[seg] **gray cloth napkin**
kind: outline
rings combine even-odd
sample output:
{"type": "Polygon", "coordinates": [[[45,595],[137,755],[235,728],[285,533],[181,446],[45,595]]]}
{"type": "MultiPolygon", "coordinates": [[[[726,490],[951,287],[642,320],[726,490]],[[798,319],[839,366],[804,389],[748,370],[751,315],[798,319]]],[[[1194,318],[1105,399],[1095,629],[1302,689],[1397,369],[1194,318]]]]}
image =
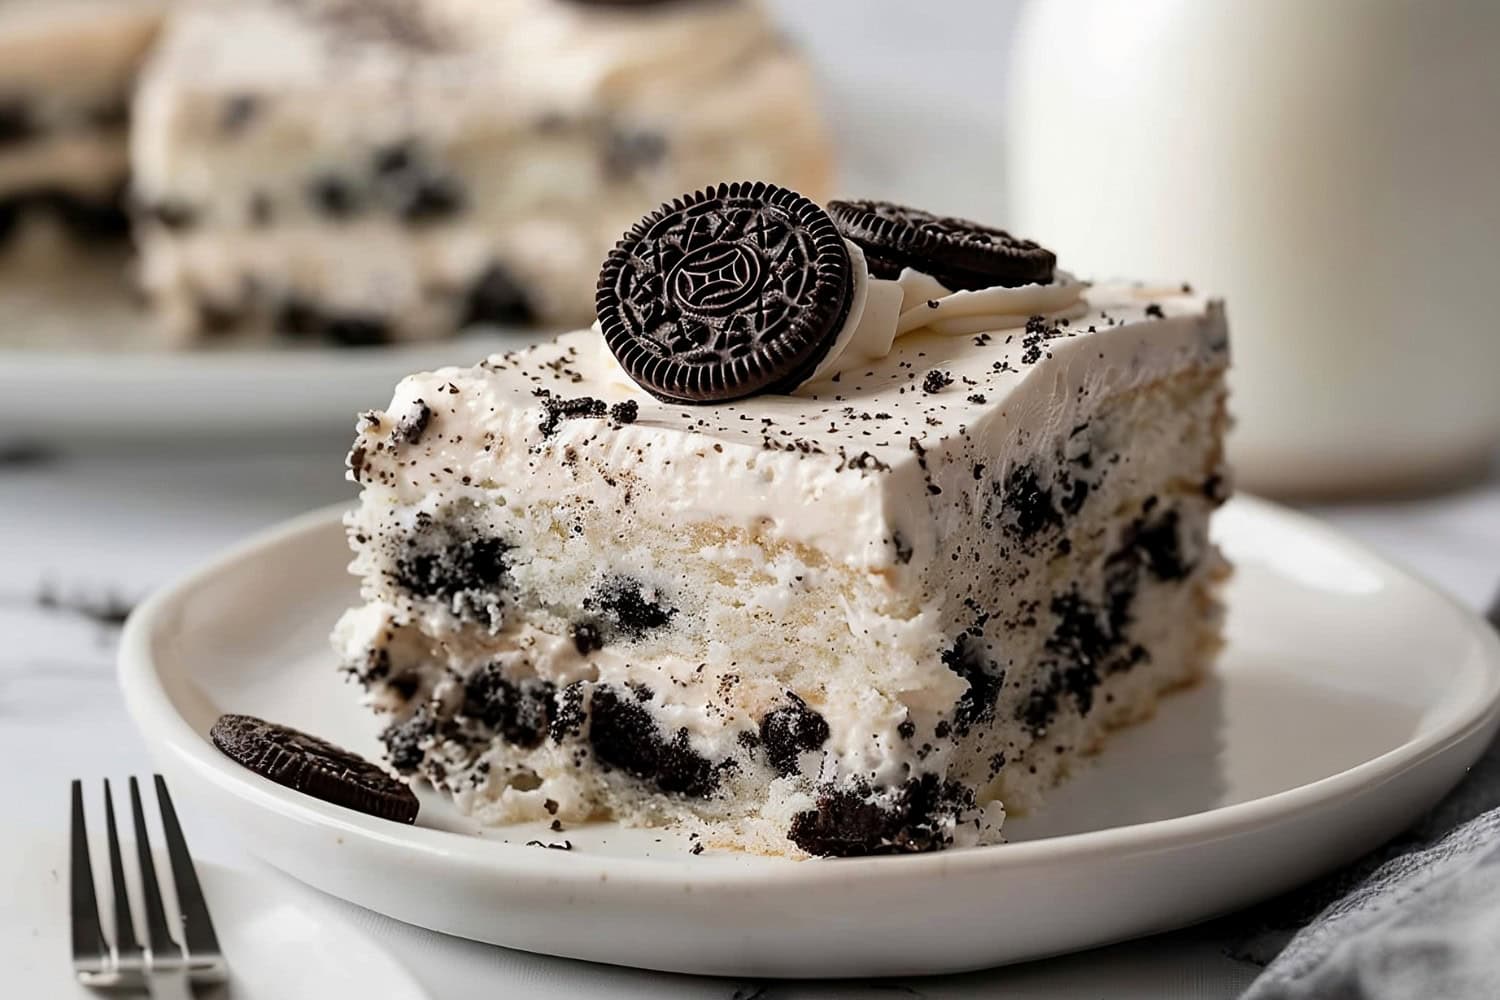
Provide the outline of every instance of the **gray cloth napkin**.
{"type": "MultiPolygon", "coordinates": [[[[1406,834],[1346,869],[1236,919],[1234,957],[1267,966],[1241,1000],[1467,1000],[1500,997],[1500,744],[1497,740],[1453,792],[1406,834]]],[[[1500,629],[1499,597],[1489,619],[1500,629]]]]}

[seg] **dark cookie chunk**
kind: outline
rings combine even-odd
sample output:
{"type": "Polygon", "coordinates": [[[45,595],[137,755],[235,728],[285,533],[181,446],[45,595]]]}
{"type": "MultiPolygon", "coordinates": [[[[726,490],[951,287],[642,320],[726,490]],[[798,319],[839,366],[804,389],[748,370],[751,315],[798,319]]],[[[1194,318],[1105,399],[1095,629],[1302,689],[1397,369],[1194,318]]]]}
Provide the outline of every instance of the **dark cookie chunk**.
{"type": "MultiPolygon", "coordinates": [[[[428,745],[435,740],[437,726],[429,706],[421,705],[404,721],[390,725],[381,734],[381,738],[386,747],[387,758],[391,766],[399,773],[405,775],[415,774],[426,759],[428,745]]],[[[400,680],[392,681],[392,687],[399,689],[403,698],[409,698],[415,695],[415,688],[400,690],[406,687],[400,680]]]]}
{"type": "Polygon", "coordinates": [[[474,673],[465,684],[464,715],[476,719],[511,743],[524,748],[532,748],[541,744],[548,735],[555,696],[555,685],[538,678],[528,678],[513,682],[504,677],[499,667],[490,665],[474,673]]]}
{"type": "Polygon", "coordinates": [[[37,134],[38,130],[31,108],[22,100],[14,98],[0,99],[0,147],[24,144],[37,134]]]}
{"type": "Polygon", "coordinates": [[[852,271],[846,245],[823,209],[795,192],[758,181],[717,185],[662,206],[631,229],[606,259],[597,287],[596,306],[602,333],[622,367],[646,390],[665,400],[689,403],[723,402],[758,394],[790,391],[813,371],[832,345],[849,309],[852,271]]]}
{"type": "Polygon", "coordinates": [[[985,657],[980,642],[966,632],[958,636],[952,647],[942,653],[941,659],[945,666],[968,682],[969,686],[955,704],[954,723],[960,735],[965,734],[976,723],[993,716],[995,704],[1003,687],[1004,669],[985,657]]]}
{"type": "Polygon", "coordinates": [[[315,305],[293,293],[281,301],[273,320],[276,331],[293,339],[320,338],[336,346],[356,348],[379,346],[390,342],[392,334],[390,323],[383,317],[372,314],[325,312],[315,305]]]}
{"type": "Polygon", "coordinates": [[[315,336],[321,327],[322,320],[317,310],[312,304],[297,296],[293,295],[283,300],[275,315],[274,324],[276,331],[288,337],[300,339],[315,336]]]}
{"type": "Polygon", "coordinates": [[[406,415],[402,417],[390,433],[390,442],[395,445],[408,445],[417,443],[425,433],[434,412],[422,399],[417,399],[406,415]]]}
{"type": "Polygon", "coordinates": [[[419,159],[415,140],[408,139],[383,146],[375,150],[371,161],[374,174],[381,177],[389,177],[403,174],[413,169],[419,159]]]}
{"type": "Polygon", "coordinates": [[[451,600],[469,595],[482,599],[501,590],[507,584],[509,567],[505,556],[512,547],[496,537],[482,536],[463,537],[458,531],[449,530],[432,539],[413,539],[407,551],[395,560],[393,578],[398,585],[417,597],[451,600]]]}
{"type": "Polygon", "coordinates": [[[998,286],[1012,287],[1034,283],[1049,284],[1054,278],[1056,255],[1031,241],[1018,238],[1000,229],[882,201],[837,201],[829,203],[829,211],[842,233],[865,251],[871,271],[878,277],[895,277],[904,266],[927,273],[952,290],[969,290],[998,286]]]}
{"type": "Polygon", "coordinates": [[[328,314],[323,317],[321,333],[333,345],[343,347],[365,347],[380,346],[391,341],[390,325],[382,318],[372,315],[340,314],[328,314]]]}
{"type": "Polygon", "coordinates": [[[1012,468],[1005,478],[1003,486],[1003,508],[1006,514],[1003,529],[1006,535],[1023,538],[1029,538],[1047,530],[1061,527],[1063,519],[1055,504],[1050,486],[1043,484],[1035,469],[1027,464],[1012,468]]]}
{"type": "Polygon", "coordinates": [[[570,635],[577,653],[585,656],[604,647],[604,641],[599,630],[594,624],[585,622],[572,625],[570,629],[570,635]]]}
{"type": "Polygon", "coordinates": [[[308,185],[308,197],[319,212],[333,219],[346,219],[356,214],[361,208],[359,197],[354,188],[349,182],[336,176],[329,175],[316,178],[308,185]]]}
{"type": "Polygon", "coordinates": [[[221,109],[219,121],[220,130],[227,134],[235,134],[244,130],[258,114],[261,106],[259,97],[254,94],[243,93],[233,95],[226,99],[221,109]]]}
{"type": "Polygon", "coordinates": [[[178,232],[192,228],[198,220],[198,214],[192,206],[180,201],[168,199],[143,204],[141,210],[145,218],[171,231],[178,232]]]}
{"type": "Polygon", "coordinates": [[[935,369],[927,372],[922,384],[923,392],[934,395],[953,383],[954,379],[948,372],[935,369]]]}
{"type": "Polygon", "coordinates": [[[830,737],[830,729],[825,719],[795,694],[788,692],[789,705],[771,711],[761,720],[759,735],[772,767],[784,777],[797,773],[800,753],[819,749],[830,737]]]}
{"type": "Polygon", "coordinates": [[[794,816],[787,838],[810,854],[839,857],[936,851],[952,841],[945,821],[974,806],[974,795],[956,783],[941,784],[934,774],[911,780],[889,793],[879,794],[862,781],[840,788],[827,788],[818,796],[816,808],[794,816]]]}
{"type": "Polygon", "coordinates": [[[604,147],[604,170],[609,177],[617,179],[628,178],[661,162],[667,153],[667,140],[661,133],[650,131],[613,130],[608,134],[604,147]]]}
{"type": "Polygon", "coordinates": [[[493,264],[480,274],[471,287],[463,307],[461,325],[489,324],[498,325],[535,323],[535,312],[521,286],[506,269],[498,264],[493,264]]]}
{"type": "Polygon", "coordinates": [[[666,626],[676,613],[676,609],[664,604],[660,594],[629,577],[610,577],[599,584],[584,602],[586,608],[599,610],[605,630],[604,641],[624,640],[638,640],[653,630],[666,626]]]}
{"type": "Polygon", "coordinates": [[[393,821],[414,823],[420,804],[411,789],[372,763],[323,739],[250,716],[225,714],[214,723],[210,735],[215,746],[238,763],[275,782],[331,803],[393,821]]]}
{"type": "Polygon", "coordinates": [[[434,176],[418,180],[400,197],[398,212],[402,219],[409,223],[419,224],[443,220],[459,214],[463,209],[466,201],[463,189],[458,182],[450,178],[434,176]]]}
{"type": "Polygon", "coordinates": [[[664,734],[637,697],[624,697],[617,689],[604,685],[593,690],[590,707],[590,743],[599,760],[650,783],[663,792],[701,798],[713,793],[719,785],[718,769],[689,745],[687,729],[683,728],[670,735],[664,734]]]}
{"type": "Polygon", "coordinates": [[[583,704],[584,686],[582,682],[573,682],[557,693],[547,735],[555,742],[561,742],[581,732],[585,718],[583,704]]]}
{"type": "Polygon", "coordinates": [[[87,198],[58,191],[51,194],[44,201],[64,227],[76,239],[87,241],[120,239],[130,232],[130,219],[125,207],[123,186],[101,197],[87,198]]]}
{"type": "Polygon", "coordinates": [[[551,436],[563,420],[579,418],[603,418],[607,412],[607,404],[602,400],[589,396],[567,398],[549,395],[542,397],[543,411],[539,427],[544,437],[551,436]]]}

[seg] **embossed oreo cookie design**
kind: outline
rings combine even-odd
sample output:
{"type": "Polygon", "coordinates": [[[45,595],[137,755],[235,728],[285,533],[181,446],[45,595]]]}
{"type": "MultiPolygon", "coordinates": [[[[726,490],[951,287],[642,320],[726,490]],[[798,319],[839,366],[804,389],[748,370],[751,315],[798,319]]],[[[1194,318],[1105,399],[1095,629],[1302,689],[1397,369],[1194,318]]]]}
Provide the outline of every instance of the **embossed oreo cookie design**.
{"type": "Polygon", "coordinates": [[[706,319],[714,319],[729,316],[740,307],[759,295],[764,273],[760,256],[742,244],[710,244],[691,252],[674,267],[665,284],[676,302],[687,314],[706,319]]]}
{"type": "Polygon", "coordinates": [[[601,331],[624,370],[650,393],[673,402],[708,403],[791,389],[816,367],[832,344],[848,312],[853,277],[848,252],[831,219],[821,208],[797,193],[758,181],[718,185],[663,206],[629,231],[605,261],[595,299],[601,331]]]}

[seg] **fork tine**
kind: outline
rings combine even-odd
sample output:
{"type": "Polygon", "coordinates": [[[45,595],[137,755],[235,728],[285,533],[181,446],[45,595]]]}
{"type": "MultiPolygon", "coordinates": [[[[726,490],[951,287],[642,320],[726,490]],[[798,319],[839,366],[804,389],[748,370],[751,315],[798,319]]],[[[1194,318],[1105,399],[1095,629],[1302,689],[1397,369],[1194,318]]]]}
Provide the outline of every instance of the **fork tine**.
{"type": "Polygon", "coordinates": [[[222,957],[206,901],[169,793],[163,777],[159,773],[153,777],[182,920],[182,941],[189,960],[206,958],[217,959],[222,957]]]}
{"type": "Polygon", "coordinates": [[[107,965],[109,951],[100,920],[86,831],[81,780],[73,780],[71,787],[70,879],[72,952],[75,968],[86,974],[101,974],[107,965]]]}
{"type": "Polygon", "coordinates": [[[130,797],[138,860],[147,919],[147,935],[154,968],[163,957],[181,956],[181,949],[171,936],[167,922],[142,805],[137,779],[132,776],[129,780],[130,797]]]}
{"type": "Polygon", "coordinates": [[[127,893],[125,875],[117,832],[110,782],[105,778],[104,784],[106,823],[113,895],[113,907],[115,918],[115,951],[118,957],[134,959],[140,956],[142,949],[136,936],[127,893]]]}

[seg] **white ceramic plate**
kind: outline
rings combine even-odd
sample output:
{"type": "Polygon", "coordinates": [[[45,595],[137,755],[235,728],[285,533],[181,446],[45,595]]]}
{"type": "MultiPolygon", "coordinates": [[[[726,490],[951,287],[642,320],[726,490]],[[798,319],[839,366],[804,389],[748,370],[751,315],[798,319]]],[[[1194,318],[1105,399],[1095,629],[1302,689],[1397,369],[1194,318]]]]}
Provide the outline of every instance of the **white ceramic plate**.
{"type": "Polygon", "coordinates": [[[358,692],[338,676],[325,637],[337,614],[357,597],[336,511],[318,512],[249,542],[142,605],[125,629],[120,672],[129,710],[180,798],[230,818],[251,850],[312,885],[403,920],[449,933],[538,952],[666,970],[746,976],[862,976],[950,972],[1054,954],[1186,925],[1275,894],[1378,845],[1436,801],[1485,747],[1500,720],[1500,639],[1455,603],[1316,522],[1261,502],[1237,499],[1219,514],[1215,533],[1239,568],[1229,589],[1229,644],[1210,680],[1165,702],[1155,721],[1117,735],[1096,764],[1057,791],[1046,811],[1008,824],[1011,844],[918,856],[800,862],[735,855],[693,855],[672,835],[602,824],[554,834],[536,826],[480,831],[430,795],[417,828],[382,822],[287,791],[221,757],[204,736],[220,712],[249,712],[309,730],[376,757],[376,720],[358,708],[358,692]],[[575,848],[568,852],[523,846],[567,838],[575,848]]]}
{"type": "MultiPolygon", "coordinates": [[[[428,996],[379,944],[334,915],[332,906],[308,902],[295,886],[276,877],[263,878],[199,861],[196,865],[220,942],[231,966],[229,989],[217,995],[224,1000],[422,1000],[428,996]]],[[[97,998],[102,995],[75,983],[68,963],[67,838],[6,828],[0,834],[0,884],[6,887],[6,906],[0,908],[0,956],[5,956],[2,995],[19,998],[97,998]]],[[[98,850],[93,861],[106,921],[109,911],[106,857],[98,850]]],[[[139,908],[140,895],[133,883],[137,927],[144,926],[139,908]]],[[[65,799],[60,793],[56,807],[59,819],[64,815],[65,799]]],[[[123,856],[133,859],[134,849],[127,843],[123,856]]],[[[164,857],[158,860],[158,871],[168,871],[164,857]]],[[[105,838],[95,835],[93,847],[100,848],[105,838]]],[[[91,817],[91,833],[103,830],[91,817]]]]}
{"type": "Polygon", "coordinates": [[[304,435],[349,437],[358,411],[386,404],[396,383],[409,372],[453,364],[472,364],[492,352],[524,346],[545,334],[520,328],[470,333],[454,340],[415,345],[351,349],[302,346],[167,351],[153,345],[146,318],[118,274],[82,273],[59,278],[31,277],[0,280],[0,445],[39,442],[72,444],[101,439],[108,441],[304,435]]]}

